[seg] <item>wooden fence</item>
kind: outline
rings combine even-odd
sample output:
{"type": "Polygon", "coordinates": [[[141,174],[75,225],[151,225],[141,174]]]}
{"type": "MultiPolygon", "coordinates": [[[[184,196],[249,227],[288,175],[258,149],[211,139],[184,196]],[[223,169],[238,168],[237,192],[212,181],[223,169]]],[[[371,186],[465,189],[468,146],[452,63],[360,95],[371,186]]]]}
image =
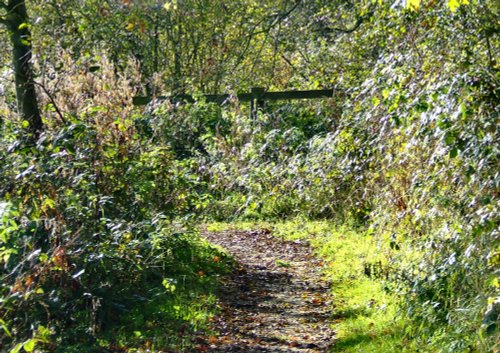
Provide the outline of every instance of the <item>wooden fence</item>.
{"type": "MultiPolygon", "coordinates": [[[[314,90],[286,91],[269,92],[264,89],[265,88],[255,87],[248,93],[238,93],[236,96],[240,102],[251,102],[251,115],[253,119],[256,115],[258,110],[263,108],[265,101],[290,100],[311,99],[329,98],[334,96],[334,89],[314,90]]],[[[195,100],[193,96],[189,95],[178,95],[174,96],[164,96],[156,97],[157,100],[169,100],[173,102],[194,102],[195,100]]],[[[211,102],[219,104],[225,104],[231,96],[229,94],[215,95],[207,94],[209,95],[201,95],[207,102],[211,102]]],[[[152,97],[139,96],[133,98],[133,104],[137,106],[146,105],[152,101],[152,97]]]]}

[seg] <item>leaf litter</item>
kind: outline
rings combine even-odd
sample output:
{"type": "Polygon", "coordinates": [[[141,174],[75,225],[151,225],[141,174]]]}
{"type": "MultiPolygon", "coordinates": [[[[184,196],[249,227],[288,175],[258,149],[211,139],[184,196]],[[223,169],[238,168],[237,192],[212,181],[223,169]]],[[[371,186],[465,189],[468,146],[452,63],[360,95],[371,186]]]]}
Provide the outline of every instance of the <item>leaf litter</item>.
{"type": "Polygon", "coordinates": [[[327,352],[334,340],[330,317],[332,303],[329,293],[329,285],[323,278],[321,271],[322,262],[314,256],[308,243],[304,241],[286,241],[273,236],[269,228],[250,231],[229,230],[213,232],[203,231],[202,235],[209,241],[226,249],[236,260],[238,265],[235,271],[225,279],[219,294],[220,313],[212,319],[212,329],[215,334],[196,338],[198,352],[285,352],[310,353],[327,352]]]}

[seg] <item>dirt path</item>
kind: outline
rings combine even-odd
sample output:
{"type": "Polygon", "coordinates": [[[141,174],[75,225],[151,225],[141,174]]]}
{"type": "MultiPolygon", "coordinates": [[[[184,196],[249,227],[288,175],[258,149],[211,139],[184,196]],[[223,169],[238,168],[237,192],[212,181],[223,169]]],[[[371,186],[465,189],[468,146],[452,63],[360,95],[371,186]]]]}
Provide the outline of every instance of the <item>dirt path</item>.
{"type": "Polygon", "coordinates": [[[330,328],[329,319],[331,304],[328,294],[328,285],[322,280],[320,270],[321,262],[312,255],[308,244],[299,241],[293,242],[280,240],[272,235],[271,231],[265,229],[256,231],[239,231],[203,232],[203,236],[210,241],[225,248],[239,262],[239,268],[226,282],[221,291],[221,302],[222,312],[213,322],[213,328],[218,334],[199,341],[199,350],[209,352],[298,352],[303,353],[326,352],[333,341],[334,334],[330,328]]]}

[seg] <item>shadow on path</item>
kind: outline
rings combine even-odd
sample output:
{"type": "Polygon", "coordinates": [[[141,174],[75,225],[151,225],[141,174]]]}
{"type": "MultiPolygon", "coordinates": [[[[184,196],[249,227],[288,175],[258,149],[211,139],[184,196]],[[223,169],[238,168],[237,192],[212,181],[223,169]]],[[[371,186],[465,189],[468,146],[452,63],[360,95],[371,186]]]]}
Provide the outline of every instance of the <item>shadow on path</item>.
{"type": "Polygon", "coordinates": [[[203,232],[203,236],[212,243],[222,246],[238,261],[239,267],[226,281],[220,293],[221,314],[214,319],[212,329],[217,332],[217,336],[198,338],[198,351],[211,352],[298,352],[304,353],[327,352],[333,341],[334,334],[330,328],[329,316],[331,311],[328,284],[321,279],[321,261],[314,257],[308,244],[300,241],[283,241],[273,236],[268,229],[254,231],[237,231],[203,232]]]}

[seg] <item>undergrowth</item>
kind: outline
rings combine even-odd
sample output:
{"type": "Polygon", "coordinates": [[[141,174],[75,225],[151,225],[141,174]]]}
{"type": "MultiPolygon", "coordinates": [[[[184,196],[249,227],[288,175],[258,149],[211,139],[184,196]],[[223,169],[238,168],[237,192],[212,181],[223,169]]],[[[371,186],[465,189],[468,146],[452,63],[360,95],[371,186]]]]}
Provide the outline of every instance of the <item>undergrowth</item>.
{"type": "Polygon", "coordinates": [[[59,103],[74,102],[79,108],[72,114],[67,114],[65,124],[49,126],[35,145],[30,142],[19,128],[23,124],[13,117],[0,129],[0,344],[2,351],[15,353],[24,351],[87,352],[181,351],[189,346],[195,332],[205,329],[209,318],[216,309],[214,292],[219,277],[231,267],[231,259],[199,237],[189,213],[204,201],[193,191],[201,184],[187,172],[189,164],[176,158],[167,147],[150,143],[148,137],[137,133],[136,118],[129,104],[131,93],[127,77],[116,78],[111,67],[104,58],[100,77],[82,76],[74,68],[76,77],[66,83],[76,82],[59,103]],[[88,90],[92,91],[94,100],[82,100],[88,90]]]}

